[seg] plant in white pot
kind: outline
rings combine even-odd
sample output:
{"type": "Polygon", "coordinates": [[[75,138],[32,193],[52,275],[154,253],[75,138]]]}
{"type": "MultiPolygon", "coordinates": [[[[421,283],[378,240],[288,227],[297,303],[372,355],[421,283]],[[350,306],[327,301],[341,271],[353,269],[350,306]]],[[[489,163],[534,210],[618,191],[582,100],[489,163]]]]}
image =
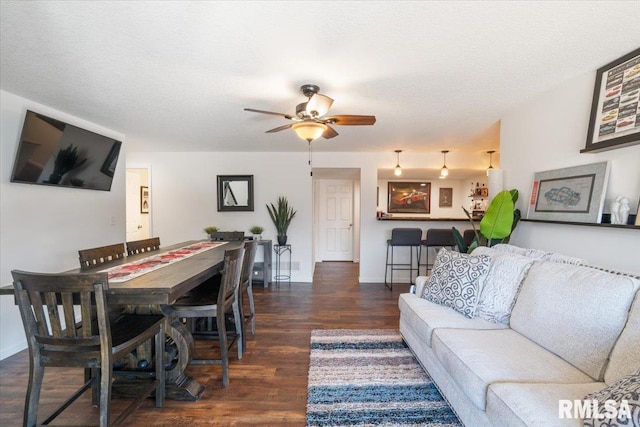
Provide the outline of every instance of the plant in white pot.
{"type": "Polygon", "coordinates": [[[277,207],[272,204],[266,205],[270,216],[277,232],[278,245],[285,245],[287,240],[287,231],[290,224],[296,213],[296,211],[289,206],[287,198],[282,196],[278,198],[277,207]]]}
{"type": "Polygon", "coordinates": [[[249,230],[253,235],[255,240],[261,240],[262,236],[261,236],[264,230],[264,228],[260,226],[252,226],[249,230]]]}
{"type": "Polygon", "coordinates": [[[208,226],[203,229],[209,238],[211,238],[211,234],[219,231],[219,228],[215,226],[208,226]]]}

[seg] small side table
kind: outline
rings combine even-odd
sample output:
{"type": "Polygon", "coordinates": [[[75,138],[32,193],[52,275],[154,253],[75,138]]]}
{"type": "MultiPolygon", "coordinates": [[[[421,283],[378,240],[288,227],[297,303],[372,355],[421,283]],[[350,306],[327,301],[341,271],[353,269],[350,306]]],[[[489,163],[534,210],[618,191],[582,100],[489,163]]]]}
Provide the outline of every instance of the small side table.
{"type": "Polygon", "coordinates": [[[278,287],[281,282],[286,281],[291,284],[291,244],[281,245],[277,245],[277,244],[273,246],[275,254],[275,275],[274,279],[275,283],[278,287]],[[288,274],[283,274],[281,260],[282,257],[288,255],[288,264],[286,264],[286,273],[288,274]]]}

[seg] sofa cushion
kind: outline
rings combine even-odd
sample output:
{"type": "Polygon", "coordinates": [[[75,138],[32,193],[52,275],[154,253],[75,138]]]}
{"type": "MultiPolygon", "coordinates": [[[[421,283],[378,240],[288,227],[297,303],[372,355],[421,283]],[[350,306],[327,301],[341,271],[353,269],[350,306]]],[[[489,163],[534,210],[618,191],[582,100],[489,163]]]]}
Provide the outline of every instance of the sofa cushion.
{"type": "Polygon", "coordinates": [[[435,329],[432,339],[432,347],[438,359],[453,379],[479,409],[485,410],[487,390],[490,384],[498,382],[521,382],[580,383],[593,382],[592,378],[554,354],[534,343],[511,329],[485,330],[435,329]]]}
{"type": "Polygon", "coordinates": [[[513,329],[577,367],[597,381],[602,381],[607,360],[612,348],[625,324],[630,306],[639,283],[633,278],[608,273],[591,268],[550,262],[540,262],[531,267],[518,296],[511,317],[510,325],[513,329]]]}
{"type": "Polygon", "coordinates": [[[567,384],[527,383],[498,383],[490,385],[487,397],[487,415],[496,427],[538,426],[553,427],[582,427],[582,418],[560,417],[560,399],[567,399],[571,401],[580,400],[587,394],[602,388],[605,384],[601,382],[589,382],[591,383],[567,384]]]}
{"type": "Polygon", "coordinates": [[[619,379],[640,369],[640,291],[638,291],[631,308],[626,324],[611,353],[604,377],[605,383],[611,384],[619,379]]]}
{"type": "Polygon", "coordinates": [[[624,409],[623,411],[619,412],[616,418],[603,420],[592,417],[585,419],[584,427],[604,427],[614,425],[629,425],[631,421],[635,420],[636,424],[640,424],[640,369],[636,373],[621,378],[612,384],[598,391],[591,393],[584,397],[585,400],[596,400],[601,406],[607,401],[613,400],[615,403],[615,408],[619,410],[624,409]],[[625,399],[628,408],[621,408],[621,402],[625,399]]]}
{"type": "Polygon", "coordinates": [[[510,244],[498,244],[491,247],[494,249],[501,252],[505,252],[524,256],[539,261],[547,261],[575,265],[587,264],[584,259],[565,255],[554,252],[547,252],[542,250],[536,249],[521,248],[510,244]]]}
{"type": "Polygon", "coordinates": [[[472,255],[486,255],[492,258],[492,263],[481,290],[475,316],[492,322],[508,324],[511,313],[517,294],[526,275],[534,260],[517,254],[497,251],[492,248],[482,246],[475,249],[472,255]]]}
{"type": "Polygon", "coordinates": [[[439,328],[487,329],[493,329],[506,328],[506,325],[493,323],[487,321],[479,318],[468,318],[456,311],[448,307],[443,306],[418,297],[412,294],[401,294],[399,298],[399,307],[402,317],[430,348],[434,329],[439,328]]]}
{"type": "Polygon", "coordinates": [[[424,289],[422,297],[435,303],[450,307],[470,318],[474,315],[479,297],[481,281],[488,272],[492,259],[485,255],[476,256],[452,251],[442,248],[438,253],[426,287],[424,289]]]}

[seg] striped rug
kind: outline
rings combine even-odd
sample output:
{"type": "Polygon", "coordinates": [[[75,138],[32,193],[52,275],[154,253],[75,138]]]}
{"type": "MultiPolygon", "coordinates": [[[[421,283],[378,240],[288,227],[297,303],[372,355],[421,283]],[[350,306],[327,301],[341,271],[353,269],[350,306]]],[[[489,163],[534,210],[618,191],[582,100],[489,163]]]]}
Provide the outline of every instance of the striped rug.
{"type": "Polygon", "coordinates": [[[307,416],[307,427],[326,426],[425,426],[458,427],[462,425],[428,376],[406,346],[397,330],[344,330],[314,330],[311,334],[311,352],[308,385],[307,416]]]}

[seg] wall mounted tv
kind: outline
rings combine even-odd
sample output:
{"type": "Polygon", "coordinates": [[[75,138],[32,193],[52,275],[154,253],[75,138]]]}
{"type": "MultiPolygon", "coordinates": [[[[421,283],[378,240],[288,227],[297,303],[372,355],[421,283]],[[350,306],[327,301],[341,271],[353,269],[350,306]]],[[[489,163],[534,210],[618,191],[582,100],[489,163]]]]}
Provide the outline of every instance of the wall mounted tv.
{"type": "Polygon", "coordinates": [[[69,124],[47,116],[27,110],[11,178],[12,182],[57,186],[110,191],[120,151],[121,142],[69,124]]]}

